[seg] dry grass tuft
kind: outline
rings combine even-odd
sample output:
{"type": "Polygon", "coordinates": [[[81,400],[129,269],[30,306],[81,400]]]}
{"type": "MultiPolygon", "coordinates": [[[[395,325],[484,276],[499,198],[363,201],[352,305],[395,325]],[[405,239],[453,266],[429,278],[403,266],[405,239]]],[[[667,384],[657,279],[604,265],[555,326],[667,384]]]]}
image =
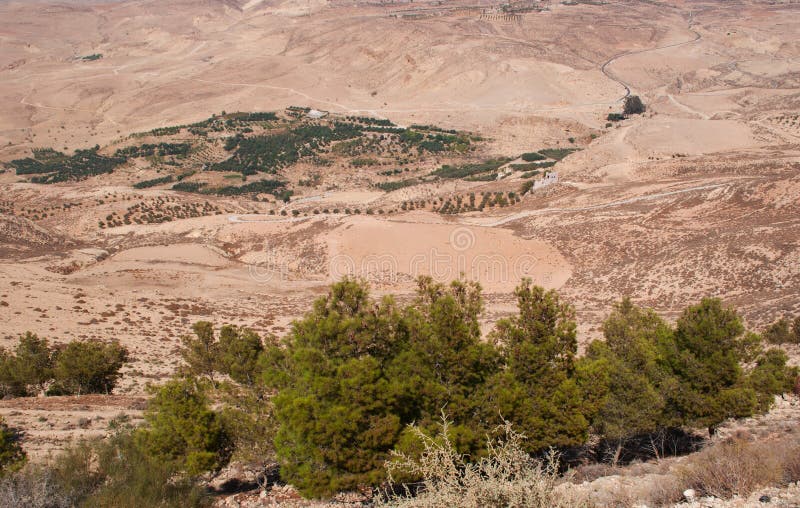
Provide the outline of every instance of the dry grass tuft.
{"type": "Polygon", "coordinates": [[[624,469],[619,467],[604,463],[589,463],[580,465],[573,470],[573,474],[572,481],[576,483],[591,482],[600,478],[616,475],[620,475],[624,473],[624,469]]]}
{"type": "Polygon", "coordinates": [[[470,508],[512,507],[519,508],[569,508],[591,506],[588,502],[574,492],[568,482],[560,484],[561,478],[558,474],[558,458],[554,453],[544,462],[533,459],[521,446],[524,436],[514,431],[508,423],[500,428],[501,438],[487,441],[487,455],[476,462],[468,462],[465,457],[457,452],[448,437],[448,422],[444,417],[439,436],[430,436],[414,426],[413,431],[424,447],[419,457],[398,453],[387,463],[390,479],[393,473],[409,474],[424,478],[422,492],[415,496],[408,490],[402,495],[390,499],[382,505],[403,508],[449,508],[455,506],[470,508]]]}
{"type": "Polygon", "coordinates": [[[642,501],[646,501],[646,505],[659,507],[664,506],[670,506],[683,500],[683,493],[684,489],[679,479],[669,475],[660,475],[659,481],[651,481],[643,495],[643,499],[640,499],[640,506],[642,501]]]}

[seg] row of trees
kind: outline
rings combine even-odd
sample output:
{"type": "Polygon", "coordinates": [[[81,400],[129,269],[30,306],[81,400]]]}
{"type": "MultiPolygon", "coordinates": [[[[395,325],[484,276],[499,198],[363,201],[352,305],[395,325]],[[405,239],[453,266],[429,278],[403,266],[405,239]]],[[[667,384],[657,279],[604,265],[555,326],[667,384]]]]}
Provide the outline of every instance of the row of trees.
{"type": "MultiPolygon", "coordinates": [[[[558,295],[524,280],[516,290],[517,313],[499,321],[488,336],[481,335],[482,296],[479,284],[459,281],[444,285],[422,276],[414,300],[402,305],[389,295],[375,300],[362,281],[346,279],[332,286],[279,342],[271,337],[266,341],[248,329],[225,325],[216,333],[211,322],[196,322],[191,336],[183,337],[181,376],[154,390],[143,427],[129,430],[93,451],[97,462],[110,446],[143,467],[138,480],[128,467],[124,481],[140,486],[157,471],[174,494],[182,484],[173,480],[220,468],[232,457],[279,461],[282,478],[311,497],[380,484],[386,479],[386,463],[394,457],[417,457],[424,449],[419,435],[435,435],[443,412],[448,415],[447,438],[457,451],[477,460],[483,455],[486,436],[509,423],[526,438],[522,445],[528,454],[584,446],[591,434],[608,443],[619,443],[631,437],[681,427],[714,427],[727,418],[748,416],[768,409],[776,395],[789,391],[798,376],[780,349],[764,349],[760,335],[746,331],[737,312],[713,298],[687,308],[673,326],[627,299],[617,303],[603,325],[604,339],[590,344],[585,355],[578,355],[575,309],[558,295]]],[[[166,495],[155,487],[144,487],[140,497],[166,495]]],[[[113,468],[95,493],[114,485],[113,468]]],[[[412,481],[420,479],[410,474],[393,480],[412,481]]]]}
{"type": "Polygon", "coordinates": [[[478,284],[457,281],[448,286],[421,277],[415,301],[403,306],[390,297],[374,300],[363,283],[349,279],[333,285],[327,296],[316,301],[311,311],[293,325],[289,334],[279,343],[264,346],[252,333],[225,326],[216,339],[209,323],[195,324],[195,338],[185,339],[186,373],[215,380],[214,373],[226,374],[262,398],[270,395],[275,428],[274,449],[284,478],[310,497],[379,483],[385,478],[384,465],[394,450],[413,454],[420,444],[408,429],[411,423],[433,434],[444,410],[452,421],[448,433],[460,452],[479,458],[485,436],[506,420],[527,437],[525,447],[530,454],[584,445],[591,433],[608,442],[620,442],[635,435],[686,426],[713,428],[727,418],[747,416],[768,409],[775,395],[791,390],[798,372],[786,366],[787,356],[778,349],[763,349],[760,336],[746,331],[737,313],[713,298],[687,308],[674,326],[626,299],[618,304],[603,325],[604,339],[591,343],[585,356],[578,356],[574,308],[553,292],[524,281],[517,289],[518,313],[499,322],[488,337],[482,337],[480,323],[483,302],[478,284]]]}
{"type": "Polygon", "coordinates": [[[187,156],[190,152],[192,148],[191,143],[161,143],[136,145],[117,149],[115,153],[115,157],[130,158],[176,155],[183,157],[187,156]]]}
{"type": "Polygon", "coordinates": [[[95,393],[110,393],[121,376],[120,368],[128,361],[128,351],[117,342],[104,343],[99,341],[75,341],[62,345],[51,346],[46,339],[29,332],[20,337],[17,346],[12,351],[0,350],[0,395],[14,397],[35,395],[45,390],[48,395],[65,395],[95,393]]]}

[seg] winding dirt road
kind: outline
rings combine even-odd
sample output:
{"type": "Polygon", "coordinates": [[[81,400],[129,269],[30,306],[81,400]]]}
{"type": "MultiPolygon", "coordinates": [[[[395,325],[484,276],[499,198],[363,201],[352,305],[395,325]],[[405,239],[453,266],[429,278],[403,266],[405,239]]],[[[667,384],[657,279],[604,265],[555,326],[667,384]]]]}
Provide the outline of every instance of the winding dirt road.
{"type": "Polygon", "coordinates": [[[623,52],[612,57],[603,64],[600,69],[605,76],[621,85],[625,90],[625,94],[617,100],[621,101],[631,95],[631,89],[629,84],[617,77],[609,71],[608,66],[620,59],[624,57],[670,48],[681,46],[699,41],[703,37],[699,33],[692,29],[692,17],[690,13],[688,30],[692,32],[695,37],[690,40],[670,44],[653,48],[623,52]]]}

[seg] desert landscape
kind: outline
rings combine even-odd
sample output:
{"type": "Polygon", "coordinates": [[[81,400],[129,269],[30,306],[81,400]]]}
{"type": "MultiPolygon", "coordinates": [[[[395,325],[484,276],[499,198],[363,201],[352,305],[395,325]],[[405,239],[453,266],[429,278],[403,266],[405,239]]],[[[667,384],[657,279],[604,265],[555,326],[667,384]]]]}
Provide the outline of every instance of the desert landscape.
{"type": "MultiPolygon", "coordinates": [[[[150,386],[164,383],[181,367],[181,339],[200,320],[246,327],[265,337],[282,337],[333,282],[349,275],[367,280],[373,294],[413,300],[417,275],[445,283],[461,277],[481,284],[486,305],[479,324],[486,333],[515,310],[514,289],[524,277],[559,294],[576,308],[579,351],[603,335],[602,322],[624,296],[672,321],[703,297],[717,297],[739,310],[749,330],[760,331],[781,317],[800,317],[800,4],[793,0],[535,1],[238,0],[0,1],[0,345],[10,349],[27,330],[60,345],[75,340],[118,340],[131,355],[111,395],[10,398],[0,402],[0,417],[24,431],[23,444],[29,459],[42,462],[80,437],[105,435],[109,420],[141,421],[150,386]],[[625,115],[623,108],[633,96],[642,100],[645,110],[625,115]]],[[[788,394],[779,417],[763,417],[791,430],[800,422],[800,401],[788,394]]],[[[787,347],[790,365],[800,365],[798,350],[787,347]]],[[[796,491],[786,505],[800,506],[796,491]]]]}

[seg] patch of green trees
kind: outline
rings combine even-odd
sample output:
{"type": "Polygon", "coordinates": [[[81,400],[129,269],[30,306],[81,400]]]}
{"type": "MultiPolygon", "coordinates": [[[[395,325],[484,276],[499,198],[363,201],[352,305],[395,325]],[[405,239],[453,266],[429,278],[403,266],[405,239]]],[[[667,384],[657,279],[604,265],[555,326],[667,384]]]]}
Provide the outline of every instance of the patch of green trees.
{"type": "Polygon", "coordinates": [[[557,161],[561,160],[570,154],[580,150],[581,149],[575,148],[550,148],[548,149],[543,149],[538,152],[548,158],[553,159],[557,161]]]}
{"type": "Polygon", "coordinates": [[[174,469],[193,475],[217,469],[226,463],[230,455],[230,447],[227,433],[220,415],[211,409],[209,400],[202,385],[190,379],[175,379],[156,389],[145,414],[146,425],[137,431],[136,438],[137,443],[148,456],[164,463],[171,464],[174,469]]]}
{"type": "Polygon", "coordinates": [[[166,176],[157,178],[138,182],[133,185],[134,188],[139,189],[149,188],[155,186],[173,182],[175,180],[171,174],[166,176]]]}
{"type": "Polygon", "coordinates": [[[417,444],[405,430],[412,421],[424,429],[433,429],[443,408],[452,420],[451,438],[461,452],[479,456],[482,437],[505,419],[528,438],[525,445],[530,453],[585,444],[590,433],[606,440],[620,440],[632,435],[684,426],[713,428],[727,418],[751,415],[767,409],[776,395],[790,390],[798,370],[786,367],[786,356],[780,350],[762,348],[759,335],[746,332],[737,313],[714,298],[687,308],[673,327],[649,310],[638,307],[626,299],[618,304],[603,326],[604,340],[592,343],[586,356],[578,357],[574,308],[556,294],[525,281],[517,288],[518,313],[497,323],[487,342],[480,334],[480,319],[483,303],[478,285],[459,281],[446,286],[421,277],[415,301],[401,306],[392,297],[372,300],[364,283],[346,279],[333,287],[278,345],[268,345],[262,355],[263,383],[277,393],[273,399],[277,429],[275,448],[284,478],[310,497],[378,483],[383,477],[383,465],[392,450],[413,450],[417,444]]]}
{"type": "Polygon", "coordinates": [[[120,370],[128,360],[128,350],[115,341],[106,343],[98,341],[77,341],[51,346],[47,340],[29,332],[20,337],[15,348],[10,351],[0,350],[0,391],[3,395],[16,397],[36,395],[44,390],[50,395],[78,395],[92,393],[110,393],[121,376],[120,370]]]}
{"type": "Polygon", "coordinates": [[[417,178],[410,178],[401,180],[377,183],[376,187],[386,192],[389,192],[418,184],[422,182],[417,178]]]}
{"type": "Polygon", "coordinates": [[[451,134],[458,134],[458,131],[453,129],[444,129],[437,126],[431,125],[412,124],[409,128],[410,129],[426,131],[439,132],[451,134]]]}
{"type": "Polygon", "coordinates": [[[233,119],[243,122],[261,122],[274,121],[278,119],[277,115],[273,112],[248,112],[243,113],[232,113],[226,116],[233,119]]]}
{"type": "Polygon", "coordinates": [[[204,192],[204,187],[208,186],[206,182],[201,182],[191,181],[193,182],[180,181],[172,186],[171,190],[182,192],[188,192],[195,193],[204,192]]]}
{"type": "Polygon", "coordinates": [[[84,150],[78,150],[71,156],[49,149],[34,151],[33,157],[11,161],[11,166],[15,168],[17,175],[37,174],[30,180],[34,183],[42,183],[47,184],[68,181],[76,181],[85,179],[89,177],[112,172],[115,167],[126,162],[126,157],[107,157],[98,154],[99,146],[84,150]]]}
{"type": "Polygon", "coordinates": [[[646,110],[646,106],[638,95],[631,95],[626,97],[623,104],[623,109],[622,113],[611,112],[607,116],[607,122],[616,122],[624,120],[630,115],[639,114],[643,114],[646,110]]]}
{"type": "Polygon", "coordinates": [[[171,189],[177,191],[212,195],[233,196],[261,194],[273,194],[276,198],[286,201],[293,195],[293,191],[286,188],[286,182],[273,179],[265,179],[252,182],[238,186],[208,187],[207,182],[187,182],[181,181],[173,185],[171,189]]]}
{"type": "Polygon", "coordinates": [[[355,122],[360,123],[367,125],[373,125],[389,127],[393,127],[396,125],[388,119],[382,119],[370,117],[356,116],[346,116],[345,119],[351,122],[355,122]]]}
{"type": "MultiPolygon", "coordinates": [[[[761,335],[746,331],[737,311],[710,297],[685,309],[674,325],[626,298],[616,304],[602,326],[603,339],[590,343],[585,354],[579,356],[575,309],[556,292],[523,280],[516,289],[517,312],[499,321],[486,337],[481,330],[484,302],[479,284],[460,280],[447,285],[420,276],[414,298],[402,304],[389,295],[373,298],[365,282],[347,278],[331,286],[279,341],[269,336],[266,341],[247,328],[225,325],[217,331],[211,322],[199,321],[182,341],[182,375],[154,390],[143,428],[127,430],[91,450],[102,476],[87,495],[117,500],[140,489],[144,499],[170,499],[177,491],[194,500],[196,492],[185,479],[223,466],[232,457],[246,456],[279,461],[281,478],[297,487],[305,496],[318,497],[379,484],[386,479],[386,464],[393,456],[416,457],[424,451],[419,435],[435,435],[444,412],[447,416],[446,437],[455,453],[478,461],[487,451],[482,445],[495,428],[511,425],[525,440],[519,444],[530,454],[584,446],[592,435],[604,442],[621,443],[634,436],[679,428],[714,428],[727,418],[748,416],[768,410],[776,395],[790,391],[798,373],[780,349],[763,347],[761,335]],[[125,451],[132,466],[122,473],[112,456],[125,451]]],[[[14,353],[28,363],[49,365],[48,346],[33,335],[14,353]]],[[[34,386],[41,378],[32,375],[19,385],[34,386]]],[[[419,480],[412,473],[398,481],[419,480]]]]}
{"type": "Polygon", "coordinates": [[[531,162],[545,160],[547,157],[537,152],[526,152],[528,153],[523,153],[521,156],[522,159],[527,162],[531,162]]]}
{"type": "Polygon", "coordinates": [[[590,345],[582,366],[595,387],[603,387],[603,392],[594,393],[599,403],[593,421],[594,428],[600,435],[614,439],[633,434],[651,432],[661,428],[687,426],[706,427],[712,432],[717,425],[728,418],[744,417],[768,409],[775,395],[790,391],[797,376],[797,370],[786,366],[787,357],[780,349],[763,349],[760,336],[746,331],[736,311],[726,307],[718,299],[707,298],[685,310],[673,328],[651,310],[639,308],[626,299],[619,303],[603,325],[605,341],[596,341],[590,345]]]}
{"type": "Polygon", "coordinates": [[[763,336],[766,342],[774,344],[800,344],[800,315],[791,320],[785,316],[780,318],[764,329],[763,336]]]}
{"type": "Polygon", "coordinates": [[[144,144],[136,146],[132,146],[118,149],[115,153],[115,157],[133,158],[153,156],[162,156],[173,155],[186,157],[192,149],[191,143],[159,143],[157,144],[144,144]]]}
{"type": "Polygon", "coordinates": [[[464,152],[468,150],[471,142],[469,136],[455,131],[447,131],[440,129],[425,128],[431,132],[421,132],[412,128],[406,129],[401,129],[398,139],[400,143],[405,145],[410,148],[415,147],[419,153],[426,152],[435,153],[447,151],[464,152]]]}
{"type": "Polygon", "coordinates": [[[641,98],[637,95],[631,95],[626,97],[624,102],[623,109],[623,114],[626,115],[641,114],[645,112],[646,108],[641,98]]]}
{"type": "Polygon", "coordinates": [[[208,189],[207,193],[228,196],[264,193],[272,194],[277,196],[281,194],[285,189],[286,182],[271,179],[261,180],[252,182],[239,186],[226,186],[212,189],[208,189]]]}
{"type": "Polygon", "coordinates": [[[209,169],[219,171],[235,171],[247,175],[263,172],[273,173],[298,161],[301,157],[314,155],[332,142],[360,137],[362,129],[358,125],[340,122],[335,122],[332,126],[316,124],[301,125],[282,133],[251,137],[236,136],[228,139],[225,146],[226,150],[235,152],[229,159],[213,165],[209,169]]]}
{"type": "Polygon", "coordinates": [[[511,160],[507,158],[488,159],[481,163],[468,164],[457,166],[444,165],[432,172],[431,175],[449,179],[457,179],[469,177],[482,174],[496,172],[502,166],[511,160]]]}

